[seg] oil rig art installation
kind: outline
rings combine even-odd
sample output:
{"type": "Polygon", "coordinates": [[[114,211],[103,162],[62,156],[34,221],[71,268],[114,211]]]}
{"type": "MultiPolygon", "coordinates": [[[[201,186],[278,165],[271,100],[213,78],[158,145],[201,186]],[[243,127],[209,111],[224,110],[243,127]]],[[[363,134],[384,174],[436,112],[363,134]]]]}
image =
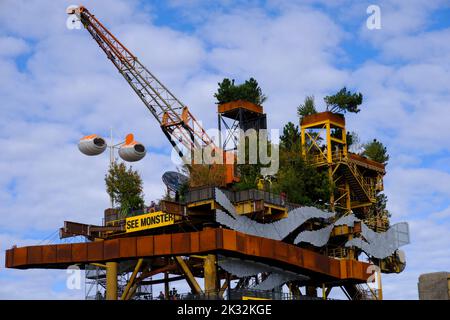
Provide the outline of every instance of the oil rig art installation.
{"type": "MultiPolygon", "coordinates": [[[[235,191],[230,186],[240,178],[233,162],[224,164],[224,183],[219,186],[198,186],[188,188],[182,197],[178,196],[180,186],[186,183],[187,177],[175,172],[164,173],[163,180],[169,191],[177,196],[158,201],[143,211],[124,215],[114,208],[105,209],[103,225],[90,225],[66,220],[60,231],[60,238],[83,236],[86,242],[16,247],[6,250],[6,267],[20,269],[65,269],[74,264],[85,270],[88,299],[152,299],[152,285],[164,284],[166,299],[169,295],[170,282],[185,280],[191,291],[180,295],[178,299],[327,299],[332,289],[342,290],[349,299],[382,299],[381,280],[378,278],[378,290],[367,285],[376,266],[383,273],[401,273],[406,265],[404,254],[399,248],[409,242],[408,223],[390,224],[388,218],[373,215],[369,209],[376,201],[376,194],[383,189],[384,165],[348,151],[344,115],[330,112],[323,112],[303,117],[301,121],[301,152],[298,156],[308,160],[320,171],[326,172],[334,188],[327,209],[303,206],[290,202],[285,196],[273,193],[263,188],[235,191]]],[[[232,147],[225,141],[215,144],[186,106],[178,99],[93,15],[83,6],[71,8],[67,13],[78,19],[149,110],[178,154],[183,157],[186,149],[212,147],[226,159],[235,158],[236,146],[232,147]]],[[[239,100],[218,105],[218,124],[232,130],[265,129],[267,125],[263,107],[246,101],[239,100]]],[[[105,149],[103,140],[99,136],[84,137],[80,151],[99,153],[105,149]]],[[[141,159],[145,148],[130,138],[127,144],[127,160],[141,159]]]]}

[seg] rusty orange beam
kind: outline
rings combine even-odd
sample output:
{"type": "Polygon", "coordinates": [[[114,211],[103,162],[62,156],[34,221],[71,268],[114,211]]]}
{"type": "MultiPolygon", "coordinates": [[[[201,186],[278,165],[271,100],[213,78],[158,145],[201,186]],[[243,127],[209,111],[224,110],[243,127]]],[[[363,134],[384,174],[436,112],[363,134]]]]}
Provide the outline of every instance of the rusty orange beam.
{"type": "Polygon", "coordinates": [[[366,273],[370,264],[361,261],[338,259],[334,259],[321,254],[280,241],[250,235],[231,230],[219,228],[208,228],[198,232],[192,232],[130,237],[85,243],[81,243],[17,247],[7,250],[5,264],[7,268],[27,269],[36,268],[65,268],[73,264],[101,263],[123,259],[133,259],[172,256],[203,254],[211,252],[229,254],[285,268],[303,274],[312,274],[325,277],[329,280],[351,280],[355,282],[365,282],[370,275],[366,273]]]}

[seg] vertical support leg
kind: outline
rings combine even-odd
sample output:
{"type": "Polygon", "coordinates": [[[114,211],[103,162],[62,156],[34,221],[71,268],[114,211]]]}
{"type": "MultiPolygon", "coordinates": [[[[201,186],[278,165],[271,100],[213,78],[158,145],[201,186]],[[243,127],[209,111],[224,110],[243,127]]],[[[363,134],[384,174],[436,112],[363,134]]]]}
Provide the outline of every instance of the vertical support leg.
{"type": "Polygon", "coordinates": [[[169,280],[169,274],[168,272],[164,272],[164,281],[165,279],[164,285],[164,289],[165,299],[168,300],[169,298],[169,293],[170,289],[169,287],[169,283],[168,278],[169,280]]]}
{"type": "Polygon", "coordinates": [[[133,293],[131,289],[134,284],[137,274],[139,271],[142,265],[143,261],[142,257],[141,259],[139,259],[131,276],[127,284],[121,297],[121,300],[131,299],[131,298],[133,295],[133,293]]]}
{"type": "Polygon", "coordinates": [[[178,256],[174,258],[176,262],[179,267],[183,272],[189,285],[195,294],[199,294],[203,293],[200,286],[197,282],[188,265],[187,264],[181,257],[178,256]]]}
{"type": "Polygon", "coordinates": [[[226,279],[220,289],[219,294],[219,298],[223,298],[225,292],[229,287],[228,281],[226,279]]]}
{"type": "Polygon", "coordinates": [[[306,140],[305,130],[300,123],[301,131],[301,152],[304,160],[305,158],[306,160],[306,147],[307,149],[306,140]]]}
{"type": "Polygon", "coordinates": [[[218,140],[218,144],[219,148],[223,149],[224,151],[225,149],[223,145],[222,147],[222,128],[221,121],[222,123],[222,118],[220,113],[218,113],[218,129],[219,133],[218,140]]]}
{"type": "Polygon", "coordinates": [[[216,259],[216,255],[212,254],[208,254],[204,261],[204,287],[205,293],[207,293],[211,296],[212,294],[212,296],[216,295],[219,290],[219,283],[218,279],[216,259]]]}
{"type": "Polygon", "coordinates": [[[383,300],[382,284],[381,273],[381,268],[379,267],[377,271],[377,278],[378,294],[378,300],[383,300]]]}
{"type": "Polygon", "coordinates": [[[330,209],[333,213],[335,210],[335,206],[334,201],[335,203],[334,190],[334,183],[333,174],[333,170],[331,165],[329,165],[328,170],[329,179],[330,183],[330,209]]]}
{"type": "MultiPolygon", "coordinates": [[[[231,300],[231,277],[230,273],[227,272],[226,275],[226,280],[228,288],[228,297],[227,295],[228,300],[231,300]]],[[[450,287],[450,279],[449,281],[449,289],[450,287]]]]}
{"type": "Polygon", "coordinates": [[[330,122],[327,122],[326,125],[326,130],[327,142],[326,146],[327,150],[327,161],[329,165],[331,165],[333,161],[332,156],[332,152],[333,152],[332,148],[331,137],[331,127],[330,122]]]}
{"type": "Polygon", "coordinates": [[[351,203],[350,188],[349,184],[346,180],[345,184],[346,196],[346,211],[349,212],[351,211],[351,203]]]}
{"type": "Polygon", "coordinates": [[[117,283],[118,263],[116,262],[107,262],[106,265],[106,300],[117,300],[117,283]]]}

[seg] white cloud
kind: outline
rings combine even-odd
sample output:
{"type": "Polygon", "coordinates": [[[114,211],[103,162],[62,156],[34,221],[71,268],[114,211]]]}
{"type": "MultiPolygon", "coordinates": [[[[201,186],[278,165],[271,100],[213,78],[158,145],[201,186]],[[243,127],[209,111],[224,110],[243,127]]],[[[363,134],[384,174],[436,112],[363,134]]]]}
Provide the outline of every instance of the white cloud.
{"type": "MultiPolygon", "coordinates": [[[[446,62],[442,59],[448,57],[450,50],[450,45],[444,40],[449,38],[450,29],[439,30],[419,33],[414,35],[404,35],[390,39],[382,46],[384,58],[392,59],[399,58],[408,61],[423,63],[426,62],[446,62]],[[414,51],[409,49],[414,48],[414,51]]],[[[448,65],[448,58],[446,65],[448,65]]]]}
{"type": "Polygon", "coordinates": [[[394,168],[389,171],[385,180],[386,188],[386,193],[389,197],[388,208],[397,217],[412,217],[415,215],[421,216],[433,212],[436,208],[445,204],[450,196],[450,174],[434,169],[423,169],[412,168],[408,169],[400,168],[394,168]]]}
{"type": "Polygon", "coordinates": [[[296,8],[287,12],[273,16],[259,9],[251,9],[244,11],[235,10],[225,14],[212,14],[197,32],[198,36],[205,38],[210,48],[207,62],[209,66],[220,74],[235,79],[239,82],[252,76],[257,79],[269,98],[265,104],[266,112],[270,114],[269,127],[280,127],[287,118],[295,119],[296,108],[306,94],[314,94],[318,97],[344,83],[347,77],[347,72],[336,68],[332,57],[341,53],[336,49],[345,35],[344,31],[326,15],[318,11],[307,8],[296,8]],[[281,108],[285,113],[277,113],[281,108]]]}
{"type": "Polygon", "coordinates": [[[393,39],[400,36],[415,35],[421,31],[430,27],[432,20],[430,16],[434,11],[441,7],[448,7],[448,4],[442,0],[410,0],[406,1],[382,0],[375,3],[367,1],[367,5],[371,4],[375,4],[379,6],[381,11],[381,29],[375,31],[367,29],[365,23],[361,25],[360,34],[364,39],[370,41],[377,46],[383,46],[386,40],[393,39]]]}
{"type": "Polygon", "coordinates": [[[19,55],[25,53],[29,51],[29,47],[26,42],[22,39],[8,36],[9,37],[0,37],[0,55],[2,56],[11,57],[19,55]]]}

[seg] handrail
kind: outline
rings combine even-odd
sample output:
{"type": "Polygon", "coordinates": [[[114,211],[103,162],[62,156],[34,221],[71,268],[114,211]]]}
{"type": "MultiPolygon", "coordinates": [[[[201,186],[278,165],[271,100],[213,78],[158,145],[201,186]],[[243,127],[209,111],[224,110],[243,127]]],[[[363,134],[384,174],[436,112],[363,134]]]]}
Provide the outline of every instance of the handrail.
{"type": "Polygon", "coordinates": [[[365,193],[369,200],[372,200],[374,197],[374,188],[373,188],[371,183],[366,182],[366,179],[359,171],[356,164],[351,161],[347,162],[349,168],[353,175],[360,185],[365,193]]]}
{"type": "Polygon", "coordinates": [[[366,283],[367,289],[363,287],[364,286],[360,284],[356,284],[355,286],[358,292],[357,294],[358,296],[356,297],[360,300],[378,300],[379,298],[379,291],[381,290],[370,288],[366,283]]]}
{"type": "MultiPolygon", "coordinates": [[[[380,188],[377,183],[374,183],[372,178],[368,178],[363,176],[360,172],[358,168],[356,163],[351,160],[344,152],[344,151],[340,149],[332,152],[332,159],[333,163],[343,163],[347,165],[352,174],[355,178],[365,193],[369,200],[373,201],[375,194],[375,190],[380,188]]],[[[328,160],[326,154],[316,154],[311,157],[313,163],[317,166],[323,165],[328,163],[328,160]]]]}
{"type": "Polygon", "coordinates": [[[328,255],[329,257],[338,258],[346,258],[348,255],[348,249],[346,248],[338,247],[340,248],[328,249],[328,255]]]}

